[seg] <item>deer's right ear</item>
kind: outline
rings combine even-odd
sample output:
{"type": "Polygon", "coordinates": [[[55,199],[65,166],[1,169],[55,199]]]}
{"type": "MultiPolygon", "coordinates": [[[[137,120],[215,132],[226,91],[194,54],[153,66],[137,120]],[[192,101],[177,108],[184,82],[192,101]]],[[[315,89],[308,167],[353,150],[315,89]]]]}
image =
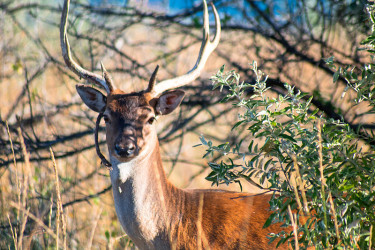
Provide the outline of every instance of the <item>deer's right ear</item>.
{"type": "Polygon", "coordinates": [[[105,96],[99,91],[91,87],[83,85],[76,85],[76,88],[78,93],[83,101],[88,107],[94,111],[99,112],[104,112],[104,111],[106,107],[106,96],[105,96]]]}

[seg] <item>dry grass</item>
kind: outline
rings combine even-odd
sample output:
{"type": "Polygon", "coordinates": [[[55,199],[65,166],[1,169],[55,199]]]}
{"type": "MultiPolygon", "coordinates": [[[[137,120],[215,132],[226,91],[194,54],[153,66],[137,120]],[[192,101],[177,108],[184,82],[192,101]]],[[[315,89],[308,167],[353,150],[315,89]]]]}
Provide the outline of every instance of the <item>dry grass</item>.
{"type": "MultiPolygon", "coordinates": [[[[6,232],[9,230],[13,245],[11,248],[20,249],[27,249],[37,247],[53,247],[65,249],[75,246],[79,248],[84,247],[88,249],[105,247],[111,249],[127,246],[127,240],[121,240],[123,236],[115,215],[113,209],[109,203],[111,196],[109,192],[104,196],[109,196],[104,204],[99,200],[92,200],[87,203],[78,203],[71,207],[63,208],[63,204],[77,196],[81,193],[85,195],[90,192],[82,192],[82,189],[78,188],[75,194],[70,196],[60,191],[60,179],[59,175],[60,164],[56,163],[52,149],[51,150],[51,160],[47,163],[55,171],[51,171],[46,175],[44,174],[36,176],[41,165],[37,164],[32,164],[26,160],[24,164],[16,163],[9,167],[9,174],[8,178],[16,181],[16,185],[13,187],[14,192],[4,193],[2,191],[2,196],[6,196],[8,205],[2,210],[2,214],[5,214],[9,227],[2,225],[2,239],[1,248],[6,248],[11,242],[4,241],[6,232]],[[40,187],[32,187],[34,182],[43,183],[48,185],[51,199],[47,201],[40,200],[40,198],[36,198],[41,191],[40,187]],[[104,235],[108,235],[107,240],[104,235]],[[40,209],[41,205],[44,209],[40,209]]],[[[28,155],[25,144],[23,144],[25,159],[28,155]]],[[[2,186],[8,180],[2,175],[2,186]]],[[[103,178],[103,183],[107,178],[103,178]]]]}

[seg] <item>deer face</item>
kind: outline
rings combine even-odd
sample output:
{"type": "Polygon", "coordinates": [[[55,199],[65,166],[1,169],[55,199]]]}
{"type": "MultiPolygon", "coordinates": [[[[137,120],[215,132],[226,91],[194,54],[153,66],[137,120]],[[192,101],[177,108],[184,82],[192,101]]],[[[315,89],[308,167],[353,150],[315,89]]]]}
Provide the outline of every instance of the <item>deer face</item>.
{"type": "Polygon", "coordinates": [[[143,91],[136,93],[127,94],[119,90],[115,90],[106,96],[94,88],[81,85],[77,85],[77,90],[84,103],[91,109],[102,114],[106,123],[106,136],[109,153],[114,157],[121,162],[127,162],[138,156],[145,149],[147,144],[155,144],[156,134],[154,126],[155,117],[158,115],[165,115],[170,113],[179,106],[184,96],[184,92],[180,90],[176,90],[165,92],[159,97],[154,98],[147,92],[143,91]]]}
{"type": "Polygon", "coordinates": [[[146,142],[150,140],[150,134],[154,132],[154,126],[152,126],[155,119],[155,111],[145,96],[140,94],[112,94],[108,96],[106,108],[104,114],[104,119],[106,123],[106,127],[107,143],[110,154],[122,162],[127,161],[137,156],[142,150],[146,142]]]}

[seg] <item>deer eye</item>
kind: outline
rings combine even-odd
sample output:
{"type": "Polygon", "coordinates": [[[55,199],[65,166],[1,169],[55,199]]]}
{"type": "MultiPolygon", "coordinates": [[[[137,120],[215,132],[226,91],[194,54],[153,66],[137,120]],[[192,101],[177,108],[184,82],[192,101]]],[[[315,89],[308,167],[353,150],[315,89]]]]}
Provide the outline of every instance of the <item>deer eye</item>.
{"type": "Polygon", "coordinates": [[[151,117],[147,122],[149,124],[153,124],[155,120],[155,117],[151,117]]]}
{"type": "Polygon", "coordinates": [[[104,115],[103,118],[105,122],[106,123],[110,123],[110,120],[108,116],[106,115],[104,115]]]}

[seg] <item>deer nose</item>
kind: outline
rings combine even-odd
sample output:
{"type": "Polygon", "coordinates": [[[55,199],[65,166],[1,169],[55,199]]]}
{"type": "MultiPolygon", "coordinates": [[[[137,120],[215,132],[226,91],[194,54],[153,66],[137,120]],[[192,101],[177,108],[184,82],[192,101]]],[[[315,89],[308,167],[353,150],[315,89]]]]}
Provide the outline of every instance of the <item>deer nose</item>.
{"type": "Polygon", "coordinates": [[[115,148],[116,154],[117,154],[122,157],[131,157],[135,155],[136,151],[136,146],[134,142],[130,140],[128,140],[123,143],[117,143],[115,144],[115,148]]]}

